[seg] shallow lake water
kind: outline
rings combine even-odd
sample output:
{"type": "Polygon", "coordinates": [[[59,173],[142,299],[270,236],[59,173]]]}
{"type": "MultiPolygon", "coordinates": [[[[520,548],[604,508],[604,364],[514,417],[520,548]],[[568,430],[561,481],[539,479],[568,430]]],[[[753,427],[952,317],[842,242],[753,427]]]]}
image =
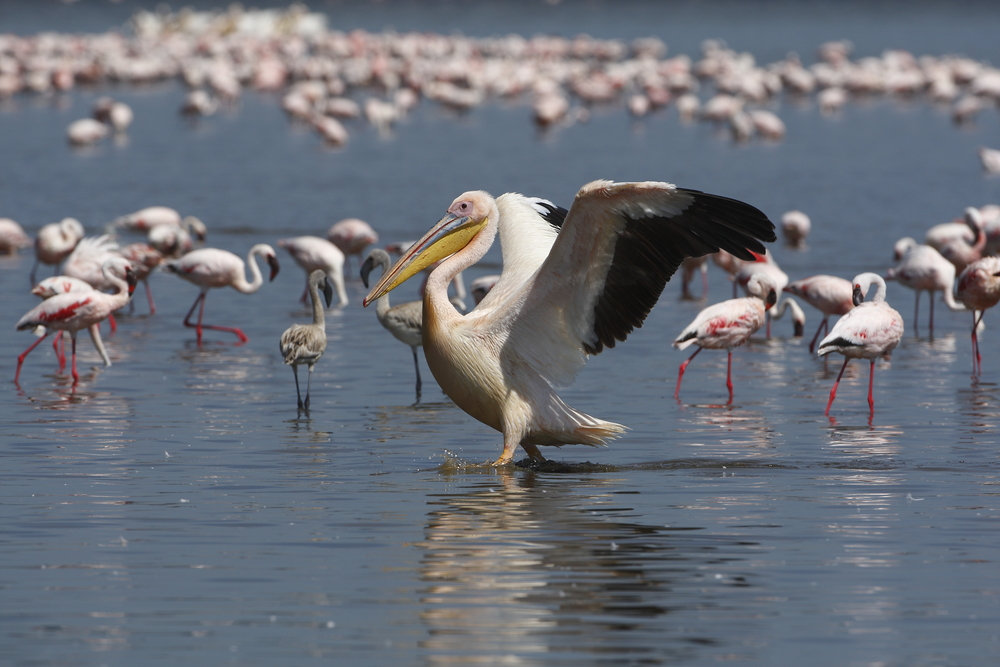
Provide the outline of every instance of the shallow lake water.
{"type": "MultiPolygon", "coordinates": [[[[874,418],[868,419],[866,362],[850,364],[829,419],[822,413],[841,359],[817,360],[806,349],[818,315],[807,305],[806,339],[795,338],[786,319],[733,353],[735,402],[726,406],[724,353],[706,350],[688,367],[680,402],[672,399],[678,366],[687,356],[669,343],[705,304],[731,297],[730,282],[713,265],[707,301],[681,301],[675,277],[646,321],[626,342],[593,358],[564,396],[573,407],[627,425],[630,432],[607,448],[545,449],[558,466],[539,470],[482,466],[500,452],[500,436],[461,412],[437,387],[421,356],[423,400],[415,406],[412,354],[379,326],[351,259],[348,307],[328,312],[328,352],[315,369],[309,415],[296,411],[293,378],[279,356],[277,338],[290,323],[310,317],[298,302],[304,274],[281,249],[282,272],[253,296],[217,289],[207,296],[206,321],[241,326],[251,340],[237,347],[226,333],[208,332],[202,347],[181,323],[198,289],[164,272],[150,278],[158,312],[151,316],[141,289],[106,343],[114,365],[104,369],[85,334],[79,338],[81,381],[74,389],[46,342],[27,358],[19,386],[12,383],[16,357],[34,338],[13,325],[37,301],[28,291],[32,252],[0,260],[0,663],[15,665],[711,665],[995,665],[1000,658],[1000,318],[987,313],[982,378],[971,380],[970,317],[937,304],[934,336],[928,335],[924,300],[919,330],[913,328],[914,293],[890,282],[887,299],[906,319],[907,333],[890,360],[876,365],[874,418]]],[[[193,123],[178,115],[181,84],[83,89],[57,96],[17,97],[0,103],[0,210],[33,233],[43,224],[73,215],[93,234],[116,216],[156,203],[196,215],[209,225],[209,244],[244,255],[253,243],[324,231],[340,218],[363,217],[386,242],[423,234],[462,190],[519,191],[568,206],[579,186],[593,179],[663,180],[748,201],[777,221],[785,210],[800,208],[814,220],[808,250],[772,249],[791,279],[823,272],[844,277],[892,266],[892,242],[958,216],[965,207],[1000,202],[1000,180],[983,175],[975,148],[1000,142],[995,108],[961,129],[924,98],[870,97],[825,118],[811,101],[780,97],[771,105],[789,127],[785,141],[736,144],[708,124],[683,125],[672,107],[636,121],[618,104],[592,109],[589,122],[541,134],[525,103],[493,103],[461,115],[424,102],[387,137],[357,123],[345,149],[329,149],[281,112],[277,95],[246,93],[237,108],[193,123]],[[73,151],[65,144],[65,127],[107,92],[131,105],[136,118],[126,141],[73,151]]],[[[701,39],[720,38],[768,63],[796,49],[809,63],[822,40],[849,37],[860,57],[898,46],[919,55],[957,53],[996,62],[999,9],[984,3],[808,3],[725,3],[614,3],[453,3],[315,4],[337,27],[493,34],[550,32],[626,38],[654,34],[695,58],[701,39]]],[[[100,31],[121,25],[140,3],[14,3],[0,10],[0,32],[100,31]]],[[[502,258],[495,247],[465,278],[498,272],[502,258]]],[[[416,283],[391,293],[396,302],[417,297],[416,283]]]]}

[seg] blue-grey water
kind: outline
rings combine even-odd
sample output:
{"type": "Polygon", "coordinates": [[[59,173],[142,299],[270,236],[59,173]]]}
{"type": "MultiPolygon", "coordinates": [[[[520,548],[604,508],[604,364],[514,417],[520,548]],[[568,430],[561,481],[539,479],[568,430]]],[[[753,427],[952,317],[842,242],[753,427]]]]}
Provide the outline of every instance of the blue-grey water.
{"type": "MultiPolygon", "coordinates": [[[[253,296],[215,289],[208,296],[205,321],[242,326],[251,341],[237,347],[228,333],[208,332],[203,346],[180,324],[198,289],[164,272],[150,278],[158,309],[151,317],[141,290],[107,344],[114,366],[104,369],[85,334],[80,337],[81,381],[74,391],[46,342],[27,358],[19,387],[12,384],[16,357],[34,338],[13,325],[37,301],[28,291],[32,252],[0,260],[0,664],[47,667],[70,665],[711,665],[995,665],[1000,659],[1000,378],[999,319],[986,316],[982,379],[971,381],[970,316],[937,306],[935,337],[912,327],[913,293],[890,282],[888,297],[909,328],[891,360],[876,366],[874,419],[866,407],[868,364],[851,362],[829,419],[822,413],[841,360],[816,360],[784,320],[734,353],[735,402],[725,406],[725,356],[708,350],[691,363],[679,404],[672,396],[682,353],[668,344],[707,302],[681,301],[675,278],[646,322],[623,344],[594,358],[563,396],[573,406],[631,428],[608,448],[545,449],[565,472],[476,466],[499,455],[501,436],[464,414],[440,391],[423,362],[424,400],[414,407],[411,352],[379,327],[351,261],[350,306],[328,314],[329,349],[314,373],[311,412],[298,416],[291,373],[279,356],[277,338],[290,323],[309,319],[298,303],[304,273],[279,249],[283,272],[253,296]]],[[[774,246],[774,257],[792,278],[888,269],[894,240],[958,216],[965,206],[1000,202],[1000,180],[983,175],[975,148],[1000,143],[996,108],[961,129],[924,98],[871,97],[824,118],[812,102],[778,97],[772,106],[789,127],[785,141],[736,144],[707,124],[682,125],[672,107],[636,121],[618,104],[594,110],[588,123],[539,134],[525,103],[492,103],[460,116],[425,101],[387,138],[356,122],[348,146],[333,151],[283,115],[276,95],[246,93],[236,109],[193,123],[179,117],[181,84],[105,87],[0,102],[0,212],[29,230],[71,215],[95,233],[116,216],[156,203],[198,216],[210,227],[209,244],[244,255],[253,243],[324,231],[339,218],[362,217],[387,241],[415,238],[464,190],[520,191],[566,204],[589,179],[664,180],[749,201],[775,219],[793,207],[809,212],[815,228],[805,252],[774,246]],[[136,118],[126,142],[73,151],[65,144],[65,127],[108,91],[132,106],[136,118]]],[[[767,63],[796,49],[808,63],[822,40],[849,38],[858,57],[893,48],[998,61],[994,3],[589,3],[317,2],[335,27],[494,34],[548,32],[606,37],[662,36],[673,52],[695,55],[702,38],[719,38],[767,63]]],[[[0,32],[101,31],[121,25],[141,3],[3,3],[0,32]]],[[[709,303],[731,296],[724,274],[711,267],[709,303]]],[[[466,279],[499,270],[496,248],[466,279]]],[[[395,301],[416,298],[417,284],[392,292],[395,301]]],[[[818,314],[806,306],[810,335],[818,314]]]]}

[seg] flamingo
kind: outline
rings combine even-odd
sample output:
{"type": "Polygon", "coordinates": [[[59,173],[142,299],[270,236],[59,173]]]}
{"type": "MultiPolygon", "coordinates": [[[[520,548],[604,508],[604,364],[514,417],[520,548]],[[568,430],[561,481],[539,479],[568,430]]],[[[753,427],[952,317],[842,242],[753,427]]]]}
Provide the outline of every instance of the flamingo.
{"type": "Polygon", "coordinates": [[[314,236],[301,236],[278,240],[278,246],[287,250],[297,264],[306,271],[306,290],[300,299],[304,302],[307,294],[309,277],[314,270],[323,270],[334,284],[339,298],[339,306],[343,307],[349,303],[345,288],[343,271],[345,256],[341,250],[328,240],[314,236]]]}
{"type": "MultiPolygon", "coordinates": [[[[156,310],[152,293],[148,281],[151,271],[162,263],[165,258],[160,252],[146,243],[136,242],[120,248],[117,252],[130,261],[138,281],[143,283],[149,307],[150,314],[155,314],[156,310]]],[[[131,300],[130,307],[135,304],[131,300]]]]}
{"type": "Polygon", "coordinates": [[[681,298],[687,300],[693,300],[694,298],[690,291],[690,284],[696,271],[701,273],[702,290],[700,298],[706,298],[708,293],[708,280],[707,276],[708,260],[707,256],[692,258],[685,258],[681,265],[681,279],[682,294],[681,298]]]}
{"type": "MultiPolygon", "coordinates": [[[[88,283],[82,280],[68,276],[54,276],[42,280],[31,290],[33,294],[44,300],[59,294],[88,292],[93,291],[93,287],[88,283]]],[[[111,362],[103,344],[98,324],[96,323],[87,328],[94,344],[106,366],[110,366],[111,362]]],[[[15,376],[15,384],[18,380],[21,367],[27,355],[44,340],[45,327],[38,327],[35,332],[40,338],[25,350],[18,358],[17,370],[15,376]]],[[[65,365],[65,356],[61,345],[63,338],[62,331],[59,331],[53,340],[53,348],[59,363],[59,371],[62,371],[65,365]]]]}
{"type": "Polygon", "coordinates": [[[358,256],[360,263],[360,256],[367,246],[378,242],[378,234],[368,223],[356,218],[348,218],[338,222],[331,226],[327,233],[327,239],[339,248],[348,257],[352,255],[358,256]]]}
{"type": "Polygon", "coordinates": [[[26,234],[21,226],[13,220],[8,218],[0,218],[0,255],[16,253],[18,250],[30,247],[33,243],[30,237],[26,234]]]}
{"type": "Polygon", "coordinates": [[[820,342],[817,353],[821,357],[836,351],[845,356],[845,361],[831,390],[828,403],[824,414],[828,415],[835,398],[838,386],[848,362],[853,358],[862,358],[870,360],[870,375],[868,397],[870,413],[874,414],[873,388],[875,363],[878,357],[888,355],[899,343],[903,335],[904,327],[902,317],[885,301],[886,285],[881,276],[866,272],[853,278],[853,300],[855,307],[837,321],[830,333],[820,342]],[[863,301],[872,284],[877,286],[876,294],[871,301],[863,301]]]}
{"type": "Polygon", "coordinates": [[[922,291],[928,291],[930,295],[929,333],[933,336],[934,292],[940,291],[947,306],[953,310],[963,310],[962,306],[956,302],[952,294],[952,289],[955,278],[955,266],[930,245],[917,245],[913,239],[905,238],[896,243],[897,254],[902,250],[902,258],[899,264],[887,272],[885,280],[894,280],[915,291],[914,324],[915,334],[918,329],[918,316],[920,295],[922,291]]]}
{"type": "Polygon", "coordinates": [[[657,182],[623,183],[596,180],[580,188],[560,230],[546,223],[524,196],[508,193],[495,199],[484,191],[468,191],[454,200],[443,217],[381,277],[362,303],[370,304],[434,262],[447,257],[429,276],[423,298],[422,340],[427,363],[442,389],[462,410],[503,434],[503,451],[493,465],[510,464],[519,445],[533,461],[544,461],[538,445],[601,444],[623,433],[625,426],[592,417],[569,406],[556,394],[554,386],[569,384],[590,356],[615,345],[641,324],[684,257],[713,253],[722,248],[746,259],[765,250],[758,239],[775,241],[773,224],[756,208],[734,200],[657,182]],[[472,265],[484,256],[499,233],[505,261],[499,282],[476,308],[463,316],[448,300],[447,287],[456,272],[472,265]]]}
{"type": "MultiPolygon", "coordinates": [[[[744,290],[748,295],[747,287],[749,279],[756,273],[765,273],[771,277],[776,289],[778,301],[780,302],[783,289],[789,282],[788,275],[780,269],[770,253],[766,253],[756,258],[756,262],[745,262],[734,275],[734,286],[737,284],[743,286],[744,290]]],[[[769,310],[765,317],[766,337],[770,339],[771,331],[771,315],[769,310]]],[[[774,313],[785,312],[776,302],[774,313]]]]}
{"type": "Polygon", "coordinates": [[[74,249],[85,233],[82,224],[74,218],[65,218],[58,223],[45,224],[39,231],[35,240],[36,261],[30,273],[30,280],[33,286],[35,282],[36,269],[39,263],[58,266],[74,249]]]}
{"type": "Polygon", "coordinates": [[[794,210],[784,213],[781,219],[781,228],[786,245],[793,248],[804,248],[806,239],[811,229],[811,222],[809,216],[802,212],[797,210],[794,210]]]}
{"type": "Polygon", "coordinates": [[[165,256],[174,258],[182,256],[194,249],[195,241],[203,242],[207,235],[207,228],[201,220],[193,216],[187,216],[178,224],[157,224],[148,230],[148,244],[165,256]]]}
{"type": "MultiPolygon", "coordinates": [[[[24,315],[17,323],[16,329],[21,330],[43,326],[47,331],[36,344],[48,334],[50,330],[69,331],[72,341],[72,374],[74,387],[79,381],[76,362],[76,347],[77,333],[80,329],[92,327],[107,317],[114,311],[124,306],[130,299],[136,284],[135,276],[129,263],[124,258],[116,257],[106,261],[103,267],[107,281],[119,290],[116,294],[108,294],[94,290],[90,292],[58,294],[47,299],[24,315]],[[111,271],[111,267],[118,267],[125,275],[124,281],[111,271]]],[[[23,359],[34,345],[19,358],[18,375],[23,359]]],[[[110,365],[107,355],[103,353],[106,365],[110,365]]],[[[103,352],[103,345],[98,348],[103,352]]]]}
{"type": "Polygon", "coordinates": [[[981,212],[976,207],[967,207],[964,212],[963,220],[973,233],[973,238],[970,242],[964,237],[956,238],[943,245],[939,250],[940,254],[946,259],[953,264],[958,273],[964,270],[968,265],[982,257],[987,240],[984,221],[981,212]]]}
{"type": "Polygon", "coordinates": [[[294,324],[282,333],[279,345],[285,365],[291,365],[294,375],[299,409],[308,411],[310,404],[311,378],[314,367],[325,351],[327,343],[325,328],[325,314],[318,290],[322,286],[327,308],[331,305],[333,291],[327,278],[328,274],[322,268],[314,271],[308,276],[307,287],[311,300],[313,312],[313,322],[309,324],[294,324]],[[304,402],[299,387],[298,366],[304,364],[308,366],[307,390],[304,402]]]}
{"type": "Polygon", "coordinates": [[[764,273],[755,273],[749,279],[746,286],[749,297],[731,299],[715,304],[702,310],[688,326],[684,328],[672,344],[680,351],[695,343],[699,348],[680,365],[674,398],[678,400],[682,379],[688,365],[702,349],[725,349],[727,353],[727,378],[726,383],[729,393],[729,404],[733,399],[733,386],[731,378],[732,349],[741,345],[765,323],[765,312],[777,302],[777,287],[772,276],[764,273]]]}
{"type": "Polygon", "coordinates": [[[853,284],[848,280],[834,276],[820,274],[791,282],[785,286],[784,291],[794,294],[822,312],[824,316],[814,336],[809,345],[809,352],[812,354],[821,333],[829,330],[829,315],[844,315],[854,307],[853,300],[853,284]]]}
{"type": "Polygon", "coordinates": [[[151,206],[113,220],[112,226],[127,229],[133,231],[149,232],[154,227],[160,225],[180,225],[182,220],[180,213],[172,208],[164,206],[151,206]]]}
{"type": "Polygon", "coordinates": [[[246,265],[242,259],[229,251],[213,248],[204,248],[190,252],[178,259],[167,262],[165,268],[182,278],[198,286],[202,290],[184,319],[184,326],[196,328],[197,334],[197,343],[201,345],[203,328],[230,332],[238,337],[240,344],[248,342],[248,338],[241,329],[219,325],[203,325],[204,302],[209,289],[229,286],[245,294],[255,293],[263,285],[263,278],[255,258],[259,256],[264,257],[270,267],[270,279],[272,282],[279,272],[279,264],[274,249],[266,244],[256,244],[248,252],[247,258],[252,278],[250,282],[246,280],[246,265]],[[197,324],[190,322],[191,315],[200,304],[197,324]]]}
{"type": "Polygon", "coordinates": [[[984,257],[967,266],[959,276],[956,288],[956,298],[968,309],[973,311],[973,325],[971,335],[973,359],[973,376],[977,378],[981,371],[981,357],[979,348],[977,331],[982,321],[985,311],[1000,302],[1000,257],[984,257]]]}
{"type": "MultiPolygon", "coordinates": [[[[412,301],[394,306],[390,305],[388,295],[383,295],[376,301],[376,314],[380,324],[398,340],[411,347],[416,375],[416,403],[420,401],[422,384],[420,375],[417,348],[422,345],[422,327],[423,301],[412,301]]],[[[390,254],[379,248],[372,248],[361,267],[360,274],[366,288],[369,283],[369,275],[375,266],[381,267],[383,276],[391,264],[390,254]]]]}

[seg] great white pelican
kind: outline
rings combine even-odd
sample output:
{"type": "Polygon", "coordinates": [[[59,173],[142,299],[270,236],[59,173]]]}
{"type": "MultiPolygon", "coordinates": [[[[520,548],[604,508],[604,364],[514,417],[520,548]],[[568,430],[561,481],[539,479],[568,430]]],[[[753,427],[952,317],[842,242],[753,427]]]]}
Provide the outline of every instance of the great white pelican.
{"type": "Polygon", "coordinates": [[[428,366],[444,392],[465,412],[504,434],[503,451],[493,465],[511,464],[519,444],[533,461],[545,461],[537,446],[573,444],[601,445],[625,432],[625,426],[593,417],[566,405],[554,388],[570,384],[590,356],[616,344],[642,323],[684,257],[707,255],[722,249],[751,262],[752,252],[765,253],[761,241],[775,241],[774,226],[760,210],[742,202],[661,182],[616,183],[600,179],[581,188],[560,227],[543,223],[538,201],[511,192],[495,198],[483,191],[467,191],[452,202],[445,216],[399,258],[365,297],[365,307],[432,264],[441,261],[428,277],[423,298],[423,345],[428,366]],[[499,280],[482,302],[462,316],[448,300],[447,287],[453,276],[483,258],[498,233],[505,262],[499,280]]]}

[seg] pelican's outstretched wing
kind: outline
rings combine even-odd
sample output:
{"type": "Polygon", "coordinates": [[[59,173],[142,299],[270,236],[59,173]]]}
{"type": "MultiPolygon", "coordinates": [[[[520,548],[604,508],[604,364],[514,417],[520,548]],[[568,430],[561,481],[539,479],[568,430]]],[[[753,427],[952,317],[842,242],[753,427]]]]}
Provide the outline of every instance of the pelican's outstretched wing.
{"type": "Polygon", "coordinates": [[[587,354],[595,354],[624,340],[634,328],[640,326],[660,295],[666,283],[685,257],[706,255],[722,249],[751,262],[754,258],[750,251],[764,253],[763,241],[775,241],[774,226],[758,209],[739,201],[658,182],[624,183],[597,180],[580,189],[546,260],[528,283],[520,307],[497,320],[510,327],[503,349],[527,362],[553,384],[568,384],[584,364],[587,354]]]}

